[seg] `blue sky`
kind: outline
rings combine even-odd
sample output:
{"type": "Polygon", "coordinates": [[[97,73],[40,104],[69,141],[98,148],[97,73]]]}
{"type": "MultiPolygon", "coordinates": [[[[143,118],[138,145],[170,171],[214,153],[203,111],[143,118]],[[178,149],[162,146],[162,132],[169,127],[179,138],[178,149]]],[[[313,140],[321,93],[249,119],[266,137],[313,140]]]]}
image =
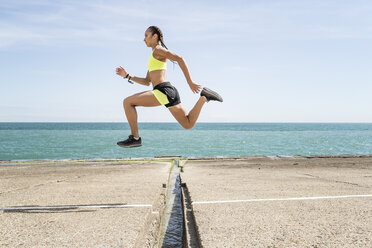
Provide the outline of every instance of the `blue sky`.
{"type": "MultiPolygon", "coordinates": [[[[122,99],[137,92],[152,89],[137,84],[133,85],[115,75],[115,68],[121,64],[130,74],[145,77],[147,61],[151,51],[143,42],[144,32],[149,25],[157,25],[163,30],[166,46],[185,58],[194,81],[217,91],[224,97],[224,103],[209,102],[202,111],[199,121],[206,122],[372,122],[372,14],[372,1],[317,0],[311,1],[292,0],[262,1],[173,1],[102,1],[80,1],[6,0],[0,2],[0,121],[58,121],[117,122],[126,121],[122,107],[122,99]]],[[[178,89],[185,107],[190,110],[198,98],[189,88],[180,68],[168,62],[168,78],[178,89]]],[[[138,108],[139,121],[174,122],[173,117],[165,107],[138,108]]]]}

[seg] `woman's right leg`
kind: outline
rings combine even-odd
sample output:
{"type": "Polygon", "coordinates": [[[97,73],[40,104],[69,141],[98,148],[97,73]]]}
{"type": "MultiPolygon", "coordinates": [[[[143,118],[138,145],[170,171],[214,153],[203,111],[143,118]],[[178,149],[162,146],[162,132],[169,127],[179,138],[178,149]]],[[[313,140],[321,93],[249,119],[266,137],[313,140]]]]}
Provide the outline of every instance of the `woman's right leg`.
{"type": "Polygon", "coordinates": [[[152,107],[161,105],[158,101],[154,95],[152,91],[146,91],[144,92],[138,93],[124,99],[123,105],[128,122],[131,129],[131,134],[135,137],[139,137],[137,118],[137,115],[136,106],[152,107]]]}

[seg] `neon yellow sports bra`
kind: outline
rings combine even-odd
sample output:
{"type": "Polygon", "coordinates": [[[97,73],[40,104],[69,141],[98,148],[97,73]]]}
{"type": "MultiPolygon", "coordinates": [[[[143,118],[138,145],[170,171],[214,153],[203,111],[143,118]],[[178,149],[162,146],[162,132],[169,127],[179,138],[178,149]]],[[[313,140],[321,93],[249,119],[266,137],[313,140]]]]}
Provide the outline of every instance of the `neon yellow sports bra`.
{"type": "Polygon", "coordinates": [[[156,58],[153,57],[153,52],[152,52],[148,62],[148,71],[150,72],[156,70],[166,70],[166,62],[161,61],[156,59],[156,58]]]}

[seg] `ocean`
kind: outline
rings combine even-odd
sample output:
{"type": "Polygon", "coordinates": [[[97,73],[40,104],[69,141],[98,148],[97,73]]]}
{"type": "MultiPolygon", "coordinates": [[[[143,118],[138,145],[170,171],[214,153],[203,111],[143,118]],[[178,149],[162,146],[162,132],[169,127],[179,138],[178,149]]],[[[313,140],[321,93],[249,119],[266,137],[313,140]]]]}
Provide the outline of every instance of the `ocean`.
{"type": "Polygon", "coordinates": [[[116,142],[127,138],[130,133],[128,123],[8,123],[2,122],[0,126],[0,160],[27,160],[94,159],[117,158],[151,158],[157,156],[210,157],[253,156],[331,155],[350,154],[372,154],[372,123],[198,123],[192,130],[185,130],[177,123],[139,123],[139,129],[143,147],[127,149],[116,146],[116,142]]]}

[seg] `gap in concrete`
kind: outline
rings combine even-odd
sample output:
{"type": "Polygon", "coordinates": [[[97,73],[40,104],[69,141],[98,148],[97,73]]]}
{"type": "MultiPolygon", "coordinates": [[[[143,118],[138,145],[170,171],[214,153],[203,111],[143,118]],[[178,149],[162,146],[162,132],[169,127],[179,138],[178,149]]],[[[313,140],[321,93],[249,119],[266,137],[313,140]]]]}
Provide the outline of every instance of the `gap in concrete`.
{"type": "Polygon", "coordinates": [[[181,183],[181,178],[180,173],[183,167],[181,164],[180,159],[175,159],[169,176],[166,201],[160,228],[159,247],[166,248],[172,247],[195,248],[201,247],[200,236],[197,228],[190,195],[185,183],[181,183]]]}
{"type": "Polygon", "coordinates": [[[202,247],[201,244],[200,236],[198,228],[196,224],[195,216],[194,215],[191,197],[188,190],[186,183],[181,183],[182,195],[183,200],[184,218],[184,234],[183,247],[186,248],[197,248],[202,247]]]}
{"type": "Polygon", "coordinates": [[[167,194],[166,202],[162,218],[160,230],[160,247],[168,248],[169,247],[183,247],[183,228],[184,222],[183,209],[181,189],[180,180],[180,174],[179,159],[175,159],[173,163],[174,163],[169,175],[167,194]]]}

